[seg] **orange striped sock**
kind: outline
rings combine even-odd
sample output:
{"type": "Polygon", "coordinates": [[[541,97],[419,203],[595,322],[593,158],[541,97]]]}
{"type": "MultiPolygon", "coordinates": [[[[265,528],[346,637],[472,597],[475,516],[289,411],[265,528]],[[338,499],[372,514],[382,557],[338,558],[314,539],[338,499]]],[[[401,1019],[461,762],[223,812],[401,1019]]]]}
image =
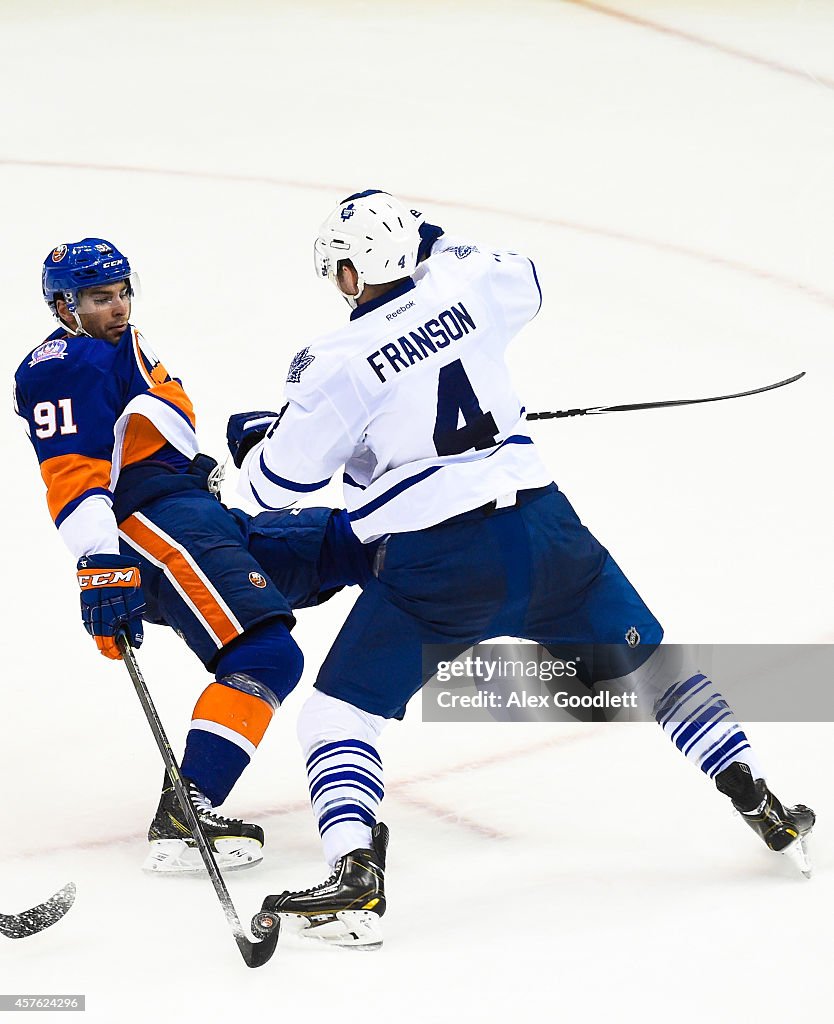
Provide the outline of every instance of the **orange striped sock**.
{"type": "Polygon", "coordinates": [[[182,766],[182,774],[192,780],[216,807],[223,802],[249,762],[265,733],[274,713],[272,706],[260,697],[217,682],[212,682],[200,697],[194,709],[182,766]]]}

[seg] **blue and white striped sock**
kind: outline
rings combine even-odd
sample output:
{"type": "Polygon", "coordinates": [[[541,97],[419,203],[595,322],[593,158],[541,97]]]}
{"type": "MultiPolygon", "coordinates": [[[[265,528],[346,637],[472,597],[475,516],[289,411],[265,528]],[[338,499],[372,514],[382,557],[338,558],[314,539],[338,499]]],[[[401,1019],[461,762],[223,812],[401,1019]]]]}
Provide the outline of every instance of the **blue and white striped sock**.
{"type": "Polygon", "coordinates": [[[340,739],[316,747],[310,754],[306,763],[313,813],[317,820],[326,859],[332,868],[344,853],[356,849],[371,848],[371,830],[376,822],[377,809],[384,795],[382,761],[376,749],[368,743],[354,739],[340,739]]]}
{"type": "Polygon", "coordinates": [[[736,721],[728,704],[711,680],[698,672],[672,685],[655,704],[654,715],[665,733],[685,756],[699,767],[709,778],[713,778],[735,761],[747,763],[754,779],[763,778],[764,774],[745,733],[736,721]]]}

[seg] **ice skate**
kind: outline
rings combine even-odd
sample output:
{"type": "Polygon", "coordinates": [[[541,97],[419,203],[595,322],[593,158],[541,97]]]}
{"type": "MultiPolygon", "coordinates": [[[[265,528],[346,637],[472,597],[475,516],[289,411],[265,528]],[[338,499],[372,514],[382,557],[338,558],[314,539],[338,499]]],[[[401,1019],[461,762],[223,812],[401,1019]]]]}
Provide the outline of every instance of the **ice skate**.
{"type": "Polygon", "coordinates": [[[769,789],[763,779],[753,780],[747,766],[740,762],[735,762],[716,777],[716,785],[720,791],[731,798],[736,809],[747,823],[762,839],[770,850],[786,855],[806,878],[811,878],[811,869],[807,840],[815,823],[815,813],[807,806],[800,804],[786,808],[769,789]]]}
{"type": "Polygon", "coordinates": [[[333,874],[324,882],[310,889],[266,897],[260,913],[253,918],[252,929],[257,936],[264,937],[273,929],[279,916],[283,926],[333,945],[371,950],[379,948],[383,941],[379,921],[385,910],[384,871],[389,832],[386,824],[378,823],[372,831],[372,849],[357,849],[343,856],[337,863],[333,874]]]}
{"type": "MultiPolygon", "coordinates": [[[[160,802],[148,833],[150,849],[142,870],[155,873],[176,874],[205,872],[203,861],[177,799],[172,785],[166,776],[160,802]]],[[[207,838],[213,847],[218,865],[222,870],[233,870],[256,866],[263,858],[264,833],[260,826],[225,817],[217,813],[210,802],[191,781],[182,779],[207,838]]]]}

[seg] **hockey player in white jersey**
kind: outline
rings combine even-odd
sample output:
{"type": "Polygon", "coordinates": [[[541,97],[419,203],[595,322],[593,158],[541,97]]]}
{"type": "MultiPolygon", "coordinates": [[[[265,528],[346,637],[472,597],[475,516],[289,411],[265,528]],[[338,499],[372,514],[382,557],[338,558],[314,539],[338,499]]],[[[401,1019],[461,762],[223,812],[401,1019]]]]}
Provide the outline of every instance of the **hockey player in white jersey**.
{"type": "Polygon", "coordinates": [[[493,252],[451,237],[384,192],[369,190],[344,199],[326,220],[315,243],[316,271],[333,282],[352,308],[349,324],[303,347],[291,361],[281,413],[238,414],[229,420],[229,445],[241,473],[240,493],[265,509],[281,508],[323,487],[342,466],[346,508],[355,534],[376,548],[375,569],[321,668],[314,691],[301,711],[298,728],[308,771],[312,804],[333,876],[312,890],[268,897],[252,926],[263,931],[280,914],[337,943],[375,945],[381,941],[378,922],[385,909],[384,874],[388,830],[376,820],[384,781],[376,739],[389,719],[402,718],[407,703],[426,681],[421,656],[425,643],[463,649],[494,636],[518,636],[547,645],[586,642],[605,646],[594,681],[631,674],[652,697],[656,718],[673,741],[726,794],[771,849],[804,855],[801,843],[814,824],[814,813],[802,805],[786,809],[770,792],[749,741],[710,679],[693,665],[670,665],[661,642],[662,628],[604,547],[588,532],[553,481],[526,429],[524,407],[514,390],[504,361],[508,343],[540,311],[541,292],[533,262],[515,252],[493,252]]]}

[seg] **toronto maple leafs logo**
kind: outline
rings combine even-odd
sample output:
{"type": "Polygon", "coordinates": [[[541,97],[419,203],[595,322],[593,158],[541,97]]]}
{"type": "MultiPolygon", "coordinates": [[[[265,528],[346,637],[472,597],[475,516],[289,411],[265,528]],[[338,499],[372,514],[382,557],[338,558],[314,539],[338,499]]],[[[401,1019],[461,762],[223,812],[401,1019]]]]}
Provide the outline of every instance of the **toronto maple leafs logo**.
{"type": "Polygon", "coordinates": [[[309,351],[309,347],[305,347],[294,356],[291,362],[287,378],[287,383],[300,383],[301,373],[311,365],[315,358],[309,351]]]}

